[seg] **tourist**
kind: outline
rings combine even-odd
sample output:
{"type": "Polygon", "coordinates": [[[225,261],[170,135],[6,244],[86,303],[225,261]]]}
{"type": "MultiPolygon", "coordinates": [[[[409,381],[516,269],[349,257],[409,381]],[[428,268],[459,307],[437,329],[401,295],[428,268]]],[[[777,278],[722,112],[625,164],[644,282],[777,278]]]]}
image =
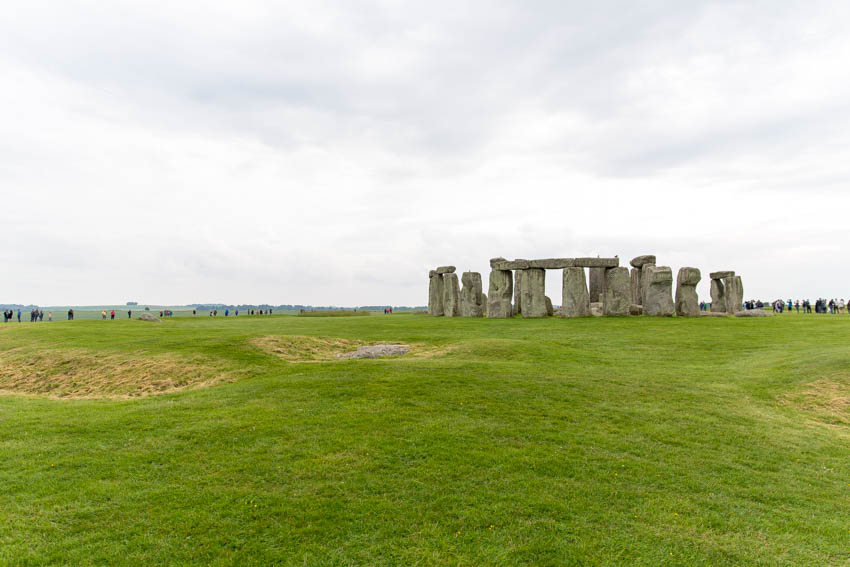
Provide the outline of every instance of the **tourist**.
{"type": "Polygon", "coordinates": [[[51,322],[52,320],[52,312],[48,312],[48,321],[51,322]]]}
{"type": "Polygon", "coordinates": [[[129,310],[127,311],[128,317],[129,320],[132,316],[132,310],[129,310]]]}
{"type": "Polygon", "coordinates": [[[839,314],[843,313],[845,306],[846,306],[845,301],[843,298],[840,298],[838,304],[838,308],[839,314]]]}
{"type": "Polygon", "coordinates": [[[74,320],[74,310],[70,308],[67,314],[67,319],[70,321],[74,320]]]}
{"type": "Polygon", "coordinates": [[[115,318],[115,311],[113,308],[110,313],[111,320],[114,320],[115,318]]]}
{"type": "Polygon", "coordinates": [[[192,312],[193,316],[196,316],[196,309],[193,309],[192,312]]]}
{"type": "Polygon", "coordinates": [[[42,322],[43,322],[43,319],[44,315],[43,310],[40,310],[39,308],[39,321],[42,322]]]}
{"type": "Polygon", "coordinates": [[[20,307],[17,311],[17,319],[20,324],[21,321],[22,309],[21,311],[20,307]]]}

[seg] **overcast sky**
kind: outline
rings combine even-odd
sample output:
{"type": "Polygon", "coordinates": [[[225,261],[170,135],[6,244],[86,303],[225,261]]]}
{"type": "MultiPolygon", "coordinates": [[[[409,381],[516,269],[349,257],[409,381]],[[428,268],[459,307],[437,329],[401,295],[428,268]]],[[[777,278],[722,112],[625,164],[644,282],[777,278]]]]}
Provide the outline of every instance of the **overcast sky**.
{"type": "MultiPolygon", "coordinates": [[[[699,290],[708,298],[707,272],[730,268],[742,275],[746,298],[850,296],[850,55],[850,2],[601,2],[571,1],[291,2],[39,1],[7,3],[0,24],[0,256],[3,268],[0,302],[49,304],[252,302],[350,305],[427,303],[428,269],[445,264],[489,274],[488,259],[593,256],[656,254],[660,265],[699,267],[705,276],[699,290]]],[[[548,272],[547,291],[560,304],[560,272],[548,272]]]]}

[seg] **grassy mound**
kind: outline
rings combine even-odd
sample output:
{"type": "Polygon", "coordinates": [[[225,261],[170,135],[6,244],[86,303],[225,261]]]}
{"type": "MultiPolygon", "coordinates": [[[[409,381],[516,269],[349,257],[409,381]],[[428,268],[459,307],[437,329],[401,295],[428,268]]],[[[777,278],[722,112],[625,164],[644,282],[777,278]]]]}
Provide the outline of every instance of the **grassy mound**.
{"type": "Polygon", "coordinates": [[[157,326],[124,320],[10,325],[0,329],[0,381],[38,395],[0,394],[0,565],[143,565],[166,564],[241,565],[847,565],[850,561],[850,407],[850,317],[788,315],[761,319],[722,318],[452,319],[424,317],[284,317],[167,319],[157,326]],[[328,354],[360,345],[392,342],[418,346],[412,355],[388,359],[348,361],[323,360],[328,354]],[[56,396],[103,397],[92,389],[122,398],[137,396],[133,376],[149,375],[150,389],[167,394],[126,399],[49,399],[56,396]],[[190,387],[223,377],[214,388],[190,387]]]}
{"type": "Polygon", "coordinates": [[[0,392],[19,394],[32,394],[60,398],[113,398],[134,397],[167,393],[189,388],[202,387],[236,379],[238,372],[234,370],[223,370],[204,357],[162,354],[147,356],[124,353],[103,353],[82,348],[39,350],[35,352],[19,348],[0,353],[0,392]]]}

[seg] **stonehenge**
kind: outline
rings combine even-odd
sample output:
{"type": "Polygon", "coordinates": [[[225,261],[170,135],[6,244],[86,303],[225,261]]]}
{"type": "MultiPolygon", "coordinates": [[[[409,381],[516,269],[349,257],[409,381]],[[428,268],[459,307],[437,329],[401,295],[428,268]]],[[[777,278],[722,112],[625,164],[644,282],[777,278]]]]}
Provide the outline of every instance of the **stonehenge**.
{"type": "Polygon", "coordinates": [[[664,266],[647,265],[642,270],[642,289],[644,314],[652,316],[671,316],[674,312],[674,306],[672,294],[672,272],[671,268],[664,266]]]}
{"type": "Polygon", "coordinates": [[[442,273],[443,283],[443,306],[444,316],[449,317],[455,317],[460,316],[460,308],[459,287],[457,274],[453,272],[442,273]]]}
{"type": "MultiPolygon", "coordinates": [[[[429,291],[428,314],[433,316],[507,318],[519,315],[525,318],[538,318],[557,315],[566,318],[597,316],[665,316],[694,317],[702,314],[696,288],[702,279],[700,269],[682,266],[678,271],[674,298],[672,269],[667,266],[657,266],[655,255],[643,255],[631,259],[629,267],[620,265],[619,258],[582,257],[570,258],[519,259],[491,258],[488,295],[483,294],[482,275],[478,272],[464,272],[459,282],[455,266],[442,266],[429,271],[429,291]],[[562,270],[562,304],[556,311],[545,291],[546,270],[562,270]]],[[[721,316],[743,312],[743,287],[741,277],[728,270],[710,273],[711,310],[713,315],[721,316]]]]}
{"type": "Polygon", "coordinates": [[[591,267],[589,270],[589,294],[591,302],[600,302],[604,292],[605,278],[605,268],[591,267]]]}
{"type": "Polygon", "coordinates": [[[504,261],[503,257],[491,260],[491,265],[492,269],[489,277],[488,300],[486,313],[488,318],[507,318],[512,316],[512,303],[514,283],[513,278],[513,272],[510,270],[502,270],[494,268],[494,262],[504,261]]]}
{"type": "Polygon", "coordinates": [[[699,302],[696,287],[701,279],[701,274],[699,269],[690,267],[684,267],[679,270],[677,277],[677,283],[675,301],[675,309],[677,316],[700,316],[700,311],[699,302]]]}
{"type": "Polygon", "coordinates": [[[563,293],[561,313],[563,317],[584,317],[590,315],[590,303],[588,289],[584,269],[579,267],[570,267],[563,270],[562,295],[563,293]]]}
{"type": "Polygon", "coordinates": [[[522,271],[522,277],[520,301],[520,312],[523,318],[535,318],[547,316],[547,308],[545,299],[545,270],[541,268],[529,268],[522,271]]]}
{"type": "Polygon", "coordinates": [[[724,280],[724,284],[726,288],[726,312],[732,314],[736,314],[744,310],[743,307],[743,287],[741,277],[736,275],[725,278],[724,280]]]}
{"type": "Polygon", "coordinates": [[[477,272],[464,272],[461,278],[462,288],[460,294],[460,315],[463,317],[483,317],[487,307],[482,290],[482,283],[481,274],[477,272]]]}
{"type": "Polygon", "coordinates": [[[622,267],[605,269],[605,278],[603,304],[603,314],[607,316],[627,316],[630,314],[631,298],[631,286],[628,268],[622,267]]]}
{"type": "Polygon", "coordinates": [[[741,277],[736,275],[734,271],[727,271],[710,272],[711,286],[710,290],[711,298],[711,311],[717,313],[725,313],[734,314],[743,311],[743,287],[741,277]]]}
{"type": "Polygon", "coordinates": [[[428,313],[433,316],[441,316],[444,314],[443,301],[443,281],[442,274],[438,274],[436,270],[431,270],[429,273],[429,294],[428,313]]]}

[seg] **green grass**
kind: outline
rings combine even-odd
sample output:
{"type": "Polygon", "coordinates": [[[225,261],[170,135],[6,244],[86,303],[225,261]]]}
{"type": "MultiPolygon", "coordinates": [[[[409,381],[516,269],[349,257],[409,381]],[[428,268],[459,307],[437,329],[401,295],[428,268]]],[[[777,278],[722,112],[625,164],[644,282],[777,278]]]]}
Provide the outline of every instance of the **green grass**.
{"type": "Polygon", "coordinates": [[[357,311],[351,310],[320,310],[318,311],[303,311],[299,313],[299,316],[304,317],[342,317],[365,316],[372,314],[368,311],[361,310],[357,311]]]}
{"type": "Polygon", "coordinates": [[[0,395],[0,564],[5,565],[767,565],[849,565],[850,554],[850,316],[789,316],[760,319],[661,319],[639,318],[502,320],[380,316],[343,318],[175,318],[161,323],[84,321],[0,326],[0,363],[10,367],[81,352],[111,360],[188,359],[207,363],[207,371],[240,372],[237,382],[137,399],[54,399],[30,395],[0,395]],[[281,335],[411,343],[430,350],[431,355],[378,360],[288,362],[258,347],[256,338],[281,335]]]}

